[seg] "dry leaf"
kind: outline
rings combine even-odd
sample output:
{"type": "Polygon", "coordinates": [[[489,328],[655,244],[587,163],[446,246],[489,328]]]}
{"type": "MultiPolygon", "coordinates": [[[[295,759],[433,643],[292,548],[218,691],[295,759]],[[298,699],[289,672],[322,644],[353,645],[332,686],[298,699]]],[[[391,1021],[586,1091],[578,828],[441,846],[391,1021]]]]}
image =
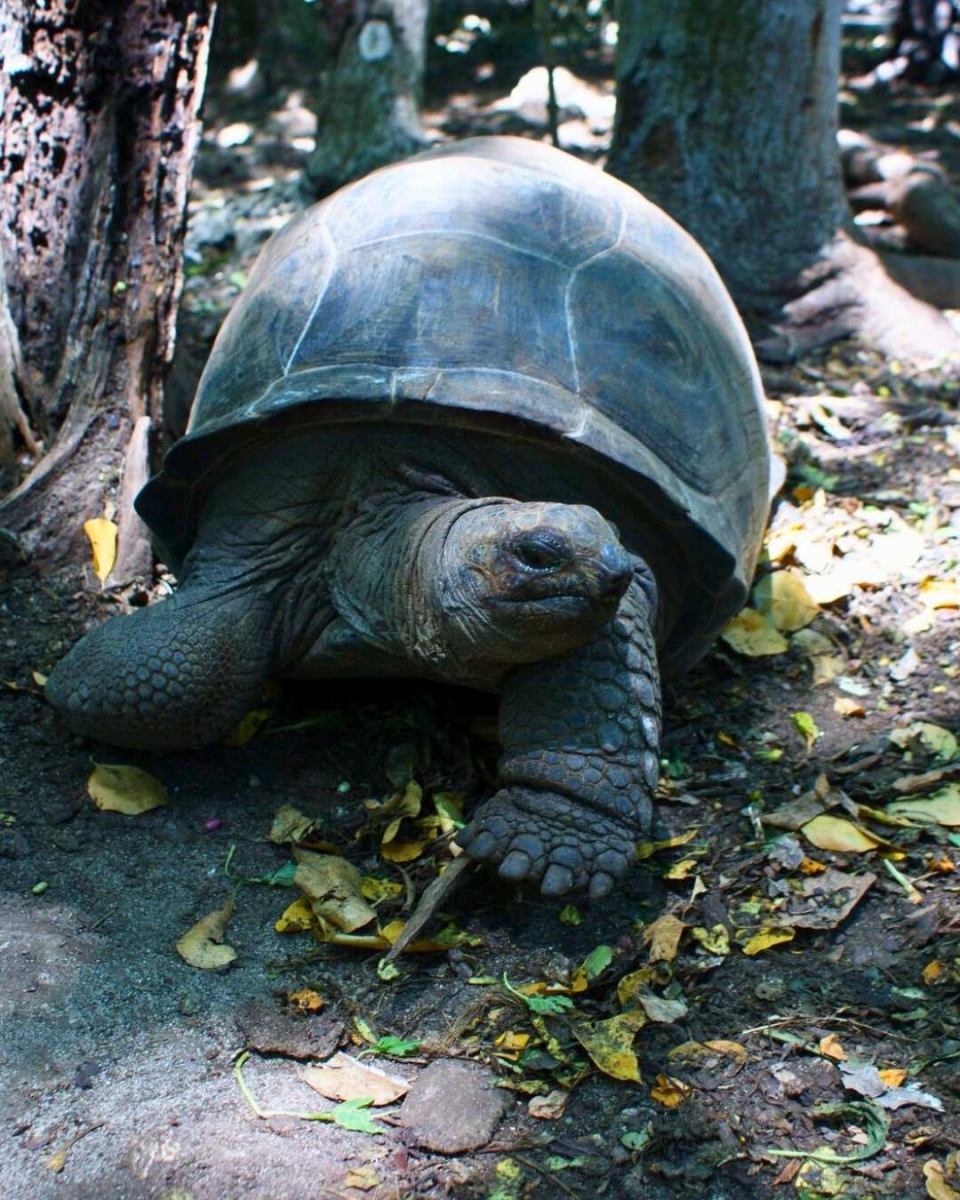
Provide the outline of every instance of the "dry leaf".
{"type": "Polygon", "coordinates": [[[659,1073],[656,1080],[656,1084],[651,1088],[650,1095],[654,1101],[669,1109],[675,1108],[692,1094],[693,1088],[682,1081],[659,1073]]]}
{"type": "Polygon", "coordinates": [[[313,1089],[328,1099],[339,1101],[367,1099],[376,1107],[392,1104],[408,1092],[410,1085],[403,1079],[361,1062],[340,1051],[322,1064],[308,1067],[302,1071],[302,1079],[313,1089]]]}
{"type": "Polygon", "coordinates": [[[759,581],[753,590],[752,598],[756,609],[764,615],[775,629],[784,632],[795,632],[804,628],[820,613],[820,607],[812,600],[800,576],[790,570],[781,570],[768,575],[759,581]]]}
{"type": "Polygon", "coordinates": [[[946,728],[927,722],[915,722],[908,726],[895,729],[888,735],[889,741],[900,749],[907,750],[918,744],[929,753],[934,755],[943,762],[947,762],[957,756],[958,746],[956,737],[946,728]]]}
{"type": "Polygon", "coordinates": [[[686,926],[676,917],[671,914],[664,914],[642,930],[642,939],[649,947],[649,959],[650,963],[673,961],[677,953],[681,936],[686,926]]]}
{"type": "Polygon", "coordinates": [[[606,1074],[617,1079],[640,1083],[639,1064],[632,1047],[636,1034],[646,1023],[646,1015],[640,1010],[631,1010],[612,1018],[593,1022],[578,1022],[570,1026],[571,1030],[596,1066],[606,1074]]]}
{"type": "Polygon", "coordinates": [[[274,925],[275,931],[279,933],[292,933],[309,931],[314,925],[316,919],[309,901],[304,897],[300,897],[286,908],[274,925]]]}
{"type": "Polygon", "coordinates": [[[786,640],[764,615],[751,608],[744,608],[741,612],[731,619],[722,630],[720,636],[735,651],[746,656],[755,657],[784,653],[789,647],[786,640]]]}
{"type": "Polygon", "coordinates": [[[288,1004],[294,1009],[302,1013],[320,1012],[326,1003],[323,997],[313,989],[305,988],[289,993],[286,998],[288,1004]]]}
{"type": "Polygon", "coordinates": [[[886,843],[861,827],[848,820],[826,814],[822,814],[801,827],[800,831],[807,840],[819,849],[847,853],[862,853],[874,850],[886,843]]]}
{"type": "Polygon", "coordinates": [[[943,964],[937,960],[933,960],[924,967],[922,974],[923,983],[929,986],[934,985],[940,979],[944,972],[943,964]]]}
{"type": "Polygon", "coordinates": [[[96,764],[87,782],[87,791],[98,808],[105,811],[112,811],[131,816],[139,815],[166,804],[167,798],[167,788],[158,779],[137,767],[118,764],[96,764]]]}
{"type": "Polygon", "coordinates": [[[341,857],[318,854],[295,847],[293,852],[297,865],[294,882],[309,898],[314,913],[343,932],[350,933],[374,921],[376,917],[375,911],[362,895],[362,876],[357,868],[341,857]]]}
{"type": "Polygon", "coordinates": [[[960,1193],[947,1182],[944,1169],[938,1161],[931,1159],[926,1162],[923,1167],[927,1195],[934,1200],[960,1200],[960,1193]]]}
{"type": "Polygon", "coordinates": [[[888,805],[885,811],[891,816],[907,818],[917,824],[935,824],[946,827],[960,827],[960,784],[952,783],[927,797],[908,800],[898,800],[888,805]]]}
{"type": "Polygon", "coordinates": [[[701,1041],[687,1041],[671,1049],[666,1056],[670,1059],[692,1061],[717,1055],[728,1055],[732,1057],[739,1063],[745,1063],[748,1057],[747,1050],[739,1043],[723,1039],[701,1041]]]}
{"type": "Polygon", "coordinates": [[[349,1168],[342,1182],[345,1188],[351,1188],[363,1191],[369,1191],[379,1188],[383,1182],[382,1178],[373,1166],[368,1165],[349,1168]]]}
{"type": "Polygon", "coordinates": [[[878,1070],[878,1074],[880,1078],[888,1088],[896,1088],[900,1086],[906,1078],[908,1073],[906,1069],[900,1068],[887,1068],[878,1070]]]}
{"type": "Polygon", "coordinates": [[[528,1112],[533,1117],[544,1120],[556,1120],[563,1116],[569,1099],[569,1093],[556,1089],[543,1096],[533,1096],[528,1104],[528,1112]]]}
{"type": "Polygon", "coordinates": [[[113,568],[116,558],[118,534],[118,528],[114,521],[101,517],[85,521],[83,527],[91,545],[93,570],[103,585],[113,568]]]}
{"type": "Polygon", "coordinates": [[[863,705],[849,697],[845,696],[840,696],[834,699],[833,708],[842,718],[849,718],[854,717],[861,718],[866,715],[866,711],[863,705]]]}
{"type": "Polygon", "coordinates": [[[237,958],[237,952],[232,946],[223,943],[223,938],[234,907],[232,897],[224,907],[203,917],[177,941],[176,948],[181,957],[190,965],[200,969],[219,969],[228,965],[237,958]]]}
{"type": "Polygon", "coordinates": [[[793,940],[796,932],[791,928],[785,926],[761,930],[749,937],[743,946],[743,953],[748,956],[754,956],[776,945],[785,943],[793,940]]]}
{"type": "Polygon", "coordinates": [[[960,585],[957,581],[929,578],[921,582],[919,590],[921,602],[929,609],[949,608],[960,608],[960,585]]]}
{"type": "Polygon", "coordinates": [[[819,1049],[821,1054],[836,1061],[847,1061],[848,1055],[840,1043],[837,1034],[831,1033],[822,1038],[819,1043],[819,1049]]]}

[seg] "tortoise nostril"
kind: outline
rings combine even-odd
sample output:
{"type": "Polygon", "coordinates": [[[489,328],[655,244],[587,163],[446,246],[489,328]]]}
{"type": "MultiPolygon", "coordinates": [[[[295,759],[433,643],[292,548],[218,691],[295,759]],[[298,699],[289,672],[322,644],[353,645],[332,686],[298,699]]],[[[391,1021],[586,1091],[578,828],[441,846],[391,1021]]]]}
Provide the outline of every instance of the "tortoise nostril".
{"type": "Polygon", "coordinates": [[[619,543],[611,542],[602,546],[599,556],[601,571],[599,582],[601,594],[605,596],[622,595],[626,588],[632,575],[632,562],[630,556],[619,543]]]}

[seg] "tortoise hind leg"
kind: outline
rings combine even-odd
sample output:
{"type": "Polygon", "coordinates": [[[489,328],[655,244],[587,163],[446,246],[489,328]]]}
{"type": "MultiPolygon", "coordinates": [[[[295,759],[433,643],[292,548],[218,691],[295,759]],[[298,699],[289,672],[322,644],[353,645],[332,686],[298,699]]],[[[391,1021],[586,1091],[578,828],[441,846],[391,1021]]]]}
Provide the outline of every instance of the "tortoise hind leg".
{"type": "Polygon", "coordinates": [[[249,596],[219,595],[186,589],[168,599],[129,616],[115,617],[88,633],[55,668],[46,686],[47,697],[65,716],[74,732],[120,746],[142,749],[178,749],[200,745],[224,737],[259,698],[262,681],[269,667],[269,630],[263,605],[249,603],[249,596]]]}
{"type": "Polygon", "coordinates": [[[650,828],[653,794],[659,775],[658,749],[660,721],[659,679],[652,630],[655,596],[652,579],[640,564],[615,618],[581,649],[565,657],[513,670],[504,682],[500,721],[503,754],[499,770],[505,786],[484,805],[458,839],[471,857],[500,864],[499,873],[506,879],[539,881],[544,894],[555,895],[586,888],[593,899],[608,894],[633,860],[636,841],[650,828]]]}

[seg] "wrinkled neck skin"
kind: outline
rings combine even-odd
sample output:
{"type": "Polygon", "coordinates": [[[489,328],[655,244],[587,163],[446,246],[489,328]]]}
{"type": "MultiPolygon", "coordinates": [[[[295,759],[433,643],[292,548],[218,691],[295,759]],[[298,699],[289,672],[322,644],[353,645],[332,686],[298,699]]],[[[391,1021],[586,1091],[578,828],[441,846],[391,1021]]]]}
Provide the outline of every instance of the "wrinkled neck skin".
{"type": "Polygon", "coordinates": [[[569,652],[590,637],[594,629],[535,630],[504,621],[502,615],[484,605],[471,585],[471,569],[458,542],[457,523],[478,510],[515,503],[500,497],[473,498],[412,490],[399,487],[362,498],[334,542],[326,573],[334,608],[358,635],[382,652],[406,660],[414,674],[494,688],[509,667],[569,652]]]}

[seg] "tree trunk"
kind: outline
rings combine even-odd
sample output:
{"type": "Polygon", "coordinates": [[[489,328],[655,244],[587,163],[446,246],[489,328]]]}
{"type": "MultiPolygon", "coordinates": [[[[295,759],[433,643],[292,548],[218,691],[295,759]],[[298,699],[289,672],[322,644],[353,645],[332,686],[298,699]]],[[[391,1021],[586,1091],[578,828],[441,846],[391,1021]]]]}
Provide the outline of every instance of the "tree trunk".
{"type": "MultiPolygon", "coordinates": [[[[199,137],[198,113],[216,0],[7,0],[0,10],[2,137],[0,167],[0,245],[5,269],[0,284],[0,416],[8,443],[35,460],[28,474],[0,504],[0,524],[17,535],[30,556],[41,560],[74,555],[82,548],[82,520],[112,510],[134,426],[131,469],[143,470],[144,417],[155,423],[161,412],[163,374],[172,357],[175,315],[182,284],[182,253],[187,195],[199,137]]],[[[124,505],[120,555],[142,563],[134,551],[144,537],[130,505],[124,505]]]]}
{"type": "Polygon", "coordinates": [[[626,0],[622,0],[617,69],[618,109],[609,169],[666,209],[706,247],[752,327],[776,332],[760,344],[774,357],[783,357],[845,333],[859,332],[889,352],[932,356],[956,350],[960,343],[945,319],[875,271],[876,259],[854,239],[846,203],[836,141],[840,58],[840,0],[626,0]]]}
{"type": "Polygon", "coordinates": [[[428,0],[341,0],[326,6],[326,23],[331,59],[322,90],[318,112],[317,147],[307,163],[306,177],[316,195],[324,195],[372,170],[427,148],[427,142],[419,118],[425,58],[428,0]]]}

